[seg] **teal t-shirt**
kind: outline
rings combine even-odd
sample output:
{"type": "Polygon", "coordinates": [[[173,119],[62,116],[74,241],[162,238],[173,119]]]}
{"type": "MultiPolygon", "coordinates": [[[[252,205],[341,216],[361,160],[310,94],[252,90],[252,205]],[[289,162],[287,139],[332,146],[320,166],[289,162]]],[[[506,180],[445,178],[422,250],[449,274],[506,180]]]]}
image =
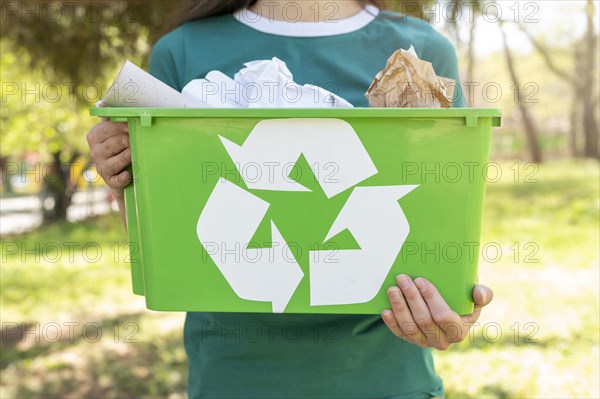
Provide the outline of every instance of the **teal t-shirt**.
{"type": "MultiPolygon", "coordinates": [[[[435,374],[431,350],[421,348],[394,336],[385,325],[379,315],[322,315],[223,313],[187,313],[184,331],[185,348],[189,358],[189,382],[188,391],[190,398],[422,398],[444,395],[442,380],[435,374]]],[[[179,91],[191,80],[204,77],[210,70],[219,70],[231,77],[249,61],[277,57],[286,62],[297,83],[318,85],[338,94],[357,107],[369,106],[364,94],[377,72],[383,69],[389,56],[398,49],[414,46],[419,57],[432,63],[436,74],[458,80],[457,60],[452,44],[425,22],[400,14],[381,11],[377,17],[355,30],[315,36],[290,36],[264,31],[231,15],[220,16],[188,22],[161,38],[154,47],[150,59],[150,73],[179,91]]],[[[459,84],[455,92],[454,107],[465,106],[459,84]]]]}

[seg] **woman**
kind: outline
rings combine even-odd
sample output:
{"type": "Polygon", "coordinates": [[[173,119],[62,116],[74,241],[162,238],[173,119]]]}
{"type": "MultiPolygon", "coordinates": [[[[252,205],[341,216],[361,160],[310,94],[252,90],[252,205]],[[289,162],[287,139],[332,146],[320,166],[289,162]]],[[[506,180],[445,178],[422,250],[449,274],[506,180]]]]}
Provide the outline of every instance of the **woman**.
{"type": "MultiPolygon", "coordinates": [[[[434,370],[431,348],[446,349],[451,343],[462,341],[467,335],[469,326],[478,319],[482,307],[489,303],[493,295],[489,288],[477,285],[472,293],[476,310],[470,315],[462,317],[451,311],[432,284],[421,278],[413,280],[403,274],[397,278],[397,285],[389,288],[390,308],[380,315],[333,315],[188,313],[184,329],[185,345],[189,360],[189,397],[248,398],[405,398],[424,398],[443,395],[443,383],[434,370]]],[[[358,107],[368,105],[364,94],[375,74],[384,67],[387,59],[395,50],[413,45],[420,58],[430,61],[439,75],[458,80],[457,59],[450,43],[426,23],[397,13],[381,11],[380,2],[340,1],[204,1],[188,1],[177,13],[170,32],[156,43],[150,58],[150,73],[179,91],[191,80],[204,77],[209,70],[219,70],[232,77],[247,61],[277,57],[286,62],[296,82],[315,84],[334,92],[358,107]]],[[[126,125],[104,121],[90,131],[88,138],[94,160],[117,200],[123,215],[123,187],[131,181],[131,175],[124,168],[131,162],[126,125]]],[[[465,106],[459,86],[455,95],[454,107],[465,106]]]]}

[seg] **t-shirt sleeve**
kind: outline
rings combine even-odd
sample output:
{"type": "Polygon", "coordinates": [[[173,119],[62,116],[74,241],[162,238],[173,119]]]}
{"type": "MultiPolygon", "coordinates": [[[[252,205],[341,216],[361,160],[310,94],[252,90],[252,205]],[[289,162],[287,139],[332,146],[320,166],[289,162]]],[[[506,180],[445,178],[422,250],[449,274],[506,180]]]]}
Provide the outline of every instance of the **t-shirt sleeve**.
{"type": "Polygon", "coordinates": [[[183,89],[178,71],[177,59],[176,55],[183,44],[180,35],[180,30],[176,30],[160,38],[152,48],[149,60],[149,73],[155,77],[178,91],[183,89]]]}
{"type": "Polygon", "coordinates": [[[466,103],[461,86],[459,73],[457,56],[454,48],[448,39],[438,32],[431,28],[430,32],[426,39],[421,58],[431,62],[437,75],[453,79],[456,81],[456,85],[453,98],[453,107],[456,108],[466,107],[466,103]]]}

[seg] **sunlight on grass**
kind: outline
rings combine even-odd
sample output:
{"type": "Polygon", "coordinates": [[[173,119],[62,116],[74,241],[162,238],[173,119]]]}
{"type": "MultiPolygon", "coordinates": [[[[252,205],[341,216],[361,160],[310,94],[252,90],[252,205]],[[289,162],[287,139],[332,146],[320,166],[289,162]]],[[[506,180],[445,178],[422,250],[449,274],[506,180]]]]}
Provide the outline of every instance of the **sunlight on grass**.
{"type": "MultiPolygon", "coordinates": [[[[436,365],[445,382],[448,398],[563,397],[599,397],[599,330],[598,263],[599,174],[597,163],[552,163],[533,170],[519,163],[520,173],[516,180],[514,163],[501,163],[502,180],[488,185],[482,243],[496,243],[501,249],[500,255],[480,260],[480,281],[494,288],[495,298],[467,340],[444,352],[435,352],[436,365]]],[[[131,294],[125,235],[116,214],[82,223],[51,226],[23,236],[5,237],[2,243],[1,291],[2,319],[2,344],[0,397],[104,397],[108,398],[147,397],[185,397],[187,363],[182,342],[183,313],[153,313],[145,309],[143,298],[131,294]]]]}
{"type": "Polygon", "coordinates": [[[502,165],[503,180],[488,185],[481,243],[498,243],[502,249],[502,256],[480,260],[479,281],[494,288],[495,299],[485,311],[471,334],[472,338],[446,351],[435,353],[436,365],[445,382],[449,398],[468,397],[600,397],[598,338],[600,334],[598,282],[599,278],[599,176],[597,163],[560,163],[541,165],[532,177],[538,182],[526,182],[514,176],[511,162],[502,165]]]}
{"type": "Polygon", "coordinates": [[[2,382],[0,386],[0,397],[60,396],[117,398],[146,396],[163,397],[185,397],[186,359],[181,336],[184,313],[159,313],[146,310],[143,298],[132,295],[125,234],[118,216],[112,215],[83,223],[52,226],[27,235],[3,238],[4,257],[1,272],[2,312],[2,382]],[[14,244],[20,249],[17,254],[10,256],[14,244]]]}

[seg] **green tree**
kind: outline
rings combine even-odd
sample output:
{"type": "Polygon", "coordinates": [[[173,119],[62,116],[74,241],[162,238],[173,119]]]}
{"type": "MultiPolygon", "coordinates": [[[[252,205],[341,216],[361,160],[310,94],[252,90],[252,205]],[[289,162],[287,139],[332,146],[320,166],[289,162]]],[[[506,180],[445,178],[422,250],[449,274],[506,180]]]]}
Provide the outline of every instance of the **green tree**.
{"type": "Polygon", "coordinates": [[[73,162],[88,151],[85,141],[85,134],[94,122],[87,114],[87,108],[99,99],[116,70],[117,64],[128,58],[140,63],[147,57],[151,43],[161,30],[157,29],[172,3],[168,2],[114,1],[47,2],[43,1],[2,2],[0,32],[1,60],[1,139],[0,158],[5,182],[9,159],[27,151],[42,153],[45,164],[36,166],[36,178],[42,180],[42,195],[52,199],[44,203],[55,204],[44,213],[44,221],[65,220],[76,186],[72,183],[76,176],[70,176],[73,162]]]}
{"type": "Polygon", "coordinates": [[[7,40],[1,39],[0,71],[2,107],[0,109],[0,130],[1,152],[3,160],[3,181],[9,181],[9,156],[16,157],[27,151],[43,154],[43,164],[32,165],[31,174],[37,183],[41,183],[43,195],[51,200],[54,205],[44,213],[46,221],[65,219],[67,210],[74,192],[74,176],[70,176],[71,165],[85,150],[84,132],[90,127],[92,122],[68,85],[47,80],[44,73],[39,68],[25,69],[20,66],[29,63],[30,54],[21,49],[15,49],[7,40]]]}

